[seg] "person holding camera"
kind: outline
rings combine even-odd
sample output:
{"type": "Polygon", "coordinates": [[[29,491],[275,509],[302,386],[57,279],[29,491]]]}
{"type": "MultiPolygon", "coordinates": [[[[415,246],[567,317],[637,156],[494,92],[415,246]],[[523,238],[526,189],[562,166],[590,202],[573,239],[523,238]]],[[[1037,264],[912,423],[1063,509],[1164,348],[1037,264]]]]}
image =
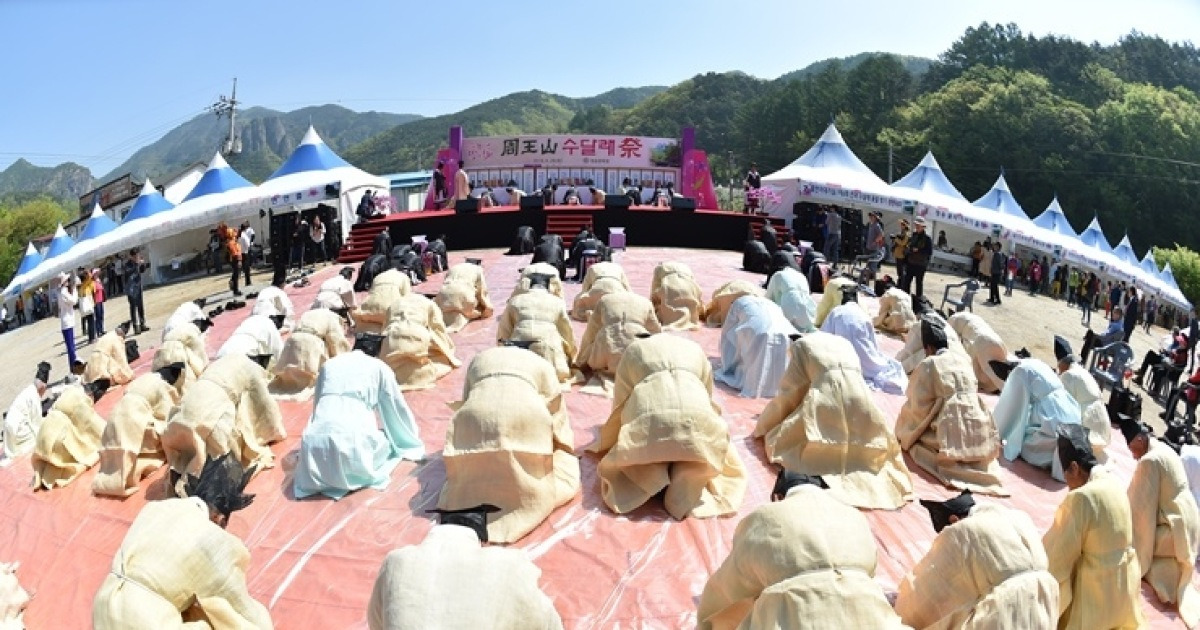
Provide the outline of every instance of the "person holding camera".
{"type": "Polygon", "coordinates": [[[872,280],[876,277],[880,263],[885,258],[885,242],[881,223],[882,213],[877,211],[873,211],[868,214],[868,224],[865,245],[866,253],[869,257],[867,264],[872,280]]]}
{"type": "Polygon", "coordinates": [[[903,283],[902,289],[916,297],[921,297],[923,293],[923,282],[929,260],[932,256],[933,246],[932,240],[925,230],[927,222],[924,217],[918,217],[914,220],[916,231],[910,238],[906,251],[906,273],[903,283]],[[916,283],[915,294],[910,291],[914,279],[916,283]]]}
{"type": "Polygon", "coordinates": [[[891,235],[892,245],[892,253],[896,267],[896,282],[902,282],[907,272],[906,266],[907,254],[907,249],[910,238],[910,228],[907,219],[900,219],[899,233],[891,235]]]}
{"type": "Polygon", "coordinates": [[[147,331],[143,299],[143,287],[141,274],[147,267],[140,256],[138,248],[132,248],[124,263],[125,291],[129,305],[130,317],[130,329],[136,334],[147,331]]]}

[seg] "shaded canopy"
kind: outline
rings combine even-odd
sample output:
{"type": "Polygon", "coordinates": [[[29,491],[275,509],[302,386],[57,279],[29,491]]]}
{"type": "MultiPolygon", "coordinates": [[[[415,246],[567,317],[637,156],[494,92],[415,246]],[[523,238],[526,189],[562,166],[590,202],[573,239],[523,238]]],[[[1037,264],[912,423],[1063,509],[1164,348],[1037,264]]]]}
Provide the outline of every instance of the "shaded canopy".
{"type": "Polygon", "coordinates": [[[1071,226],[1067,218],[1063,212],[1056,195],[1049,206],[1037,217],[1032,220],[1035,225],[1042,228],[1073,239],[1078,240],[1078,236],[1071,226]]]}
{"type": "Polygon", "coordinates": [[[1108,239],[1104,234],[1100,225],[1097,217],[1094,216],[1092,220],[1084,231],[1080,233],[1079,240],[1086,245],[1106,253],[1112,254],[1114,250],[1110,244],[1108,239]]]}
{"type": "Polygon", "coordinates": [[[1122,261],[1135,267],[1140,267],[1140,262],[1130,242],[1127,233],[1113,250],[1113,253],[1122,261]]]}
{"type": "Polygon", "coordinates": [[[901,179],[893,183],[892,187],[932,194],[932,201],[941,198],[965,203],[965,198],[961,193],[948,179],[938,163],[932,152],[927,152],[918,165],[901,179]]]}
{"type": "Polygon", "coordinates": [[[209,195],[222,193],[241,188],[253,187],[253,185],[230,167],[219,151],[213,158],[202,177],[184,199],[184,203],[209,195]]]}
{"type": "Polygon", "coordinates": [[[79,242],[85,241],[95,238],[111,231],[117,228],[117,223],[107,216],[97,202],[94,208],[89,219],[80,234],[79,238],[79,242]]]}
{"type": "Polygon", "coordinates": [[[16,276],[19,276],[32,270],[43,261],[43,257],[33,245],[31,241],[27,246],[26,252],[20,262],[16,271],[16,276]]]}
{"type": "Polygon", "coordinates": [[[154,187],[149,178],[147,178],[137,199],[122,221],[122,225],[141,219],[149,217],[160,212],[174,208],[174,204],[164,198],[162,194],[154,187]]]}
{"type": "Polygon", "coordinates": [[[1003,172],[1002,172],[990,190],[971,204],[976,207],[997,212],[1003,216],[1019,220],[1019,223],[1029,223],[1030,219],[1022,207],[1011,193],[1003,172]]]}
{"type": "Polygon", "coordinates": [[[266,181],[270,181],[280,177],[296,173],[312,171],[326,171],[338,168],[350,166],[347,162],[329,148],[320,137],[311,125],[299,145],[288,158],[266,181]]]}
{"type": "Polygon", "coordinates": [[[71,237],[67,235],[61,223],[57,227],[54,235],[48,246],[44,256],[44,261],[48,261],[65,253],[75,245],[75,241],[71,237]]]}

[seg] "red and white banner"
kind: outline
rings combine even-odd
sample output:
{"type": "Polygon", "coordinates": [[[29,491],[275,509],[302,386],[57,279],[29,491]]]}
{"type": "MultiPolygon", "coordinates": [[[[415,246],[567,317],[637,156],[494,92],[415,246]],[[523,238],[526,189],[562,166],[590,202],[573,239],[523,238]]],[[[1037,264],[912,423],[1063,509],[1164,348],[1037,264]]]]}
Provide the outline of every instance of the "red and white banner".
{"type": "Polygon", "coordinates": [[[472,137],[463,139],[462,156],[468,170],[484,168],[560,167],[603,168],[678,168],[681,163],[679,143],[676,139],[646,137],[579,134],[472,137]]]}

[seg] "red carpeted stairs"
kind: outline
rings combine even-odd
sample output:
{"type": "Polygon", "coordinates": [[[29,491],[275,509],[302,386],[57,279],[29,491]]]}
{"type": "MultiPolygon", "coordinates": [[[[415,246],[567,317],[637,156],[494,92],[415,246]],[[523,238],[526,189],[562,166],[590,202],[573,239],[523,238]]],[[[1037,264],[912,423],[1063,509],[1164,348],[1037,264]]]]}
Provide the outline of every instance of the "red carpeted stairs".
{"type": "Polygon", "coordinates": [[[358,263],[363,261],[370,255],[375,237],[391,224],[386,221],[374,221],[365,223],[360,223],[353,226],[339,253],[338,262],[343,264],[358,263]]]}
{"type": "Polygon", "coordinates": [[[569,250],[575,237],[583,227],[593,229],[593,215],[601,209],[597,207],[553,207],[546,211],[546,234],[556,234],[562,237],[565,248],[569,250]]]}

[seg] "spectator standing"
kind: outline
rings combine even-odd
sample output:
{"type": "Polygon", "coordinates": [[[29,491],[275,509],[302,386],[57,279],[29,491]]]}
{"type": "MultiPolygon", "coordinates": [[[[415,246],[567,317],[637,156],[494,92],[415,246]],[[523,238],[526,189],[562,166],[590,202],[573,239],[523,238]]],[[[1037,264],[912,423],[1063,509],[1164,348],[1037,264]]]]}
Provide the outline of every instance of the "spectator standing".
{"type": "Polygon", "coordinates": [[[866,252],[869,257],[868,266],[872,280],[877,275],[879,265],[885,255],[885,240],[881,224],[882,212],[873,211],[868,214],[868,225],[865,246],[866,252]]]}
{"type": "Polygon", "coordinates": [[[978,241],[976,241],[970,250],[971,263],[970,272],[970,277],[975,278],[980,278],[980,269],[983,256],[983,249],[982,244],[978,241]]]}
{"type": "Polygon", "coordinates": [[[75,308],[78,302],[78,296],[76,290],[74,278],[66,271],[58,275],[58,284],[57,299],[60,323],[60,328],[67,354],[68,362],[68,374],[78,362],[76,353],[75,338],[75,308]]]}
{"type": "Polygon", "coordinates": [[[230,290],[234,296],[238,296],[243,295],[239,289],[239,276],[243,262],[243,255],[238,240],[238,234],[236,230],[222,222],[218,226],[218,235],[222,239],[232,270],[229,286],[230,290]]]}
{"type": "Polygon", "coordinates": [[[15,314],[18,326],[22,326],[26,323],[25,306],[23,296],[19,294],[16,299],[15,310],[17,310],[15,314]]]}
{"type": "Polygon", "coordinates": [[[89,344],[94,342],[97,336],[95,322],[95,301],[94,297],[96,281],[88,270],[82,268],[78,274],[81,280],[78,289],[78,307],[80,312],[83,331],[87,337],[89,344]]]}
{"type": "Polygon", "coordinates": [[[759,209],[760,200],[759,195],[761,187],[761,176],[758,172],[757,163],[751,162],[749,171],[744,179],[743,183],[745,194],[745,202],[744,213],[751,214],[756,213],[759,209]]]}
{"type": "MultiPolygon", "coordinates": [[[[927,266],[933,251],[933,241],[926,232],[926,221],[924,217],[916,217],[915,222],[915,232],[910,238],[906,254],[906,262],[907,272],[901,288],[915,297],[921,297],[923,293],[923,281],[927,266]],[[914,279],[916,283],[916,290],[913,294],[910,289],[914,279]]],[[[835,212],[830,213],[837,218],[840,230],[840,216],[835,212]]]]}
{"type": "Polygon", "coordinates": [[[825,240],[824,254],[828,262],[832,265],[836,265],[840,260],[840,252],[842,221],[842,216],[835,208],[830,207],[826,211],[825,224],[826,231],[825,240]]]}
{"type": "Polygon", "coordinates": [[[1131,286],[1128,290],[1128,303],[1125,309],[1123,324],[1124,333],[1123,341],[1128,344],[1137,325],[1141,309],[1141,301],[1137,293],[1136,288],[1131,286]]]}
{"type": "Polygon", "coordinates": [[[1089,272],[1087,279],[1080,284],[1085,290],[1083,297],[1079,302],[1081,309],[1081,324],[1090,327],[1090,319],[1099,285],[1099,280],[1093,273],[1089,272]]]}
{"type": "Polygon", "coordinates": [[[993,254],[990,259],[990,292],[988,302],[996,306],[1001,305],[1001,300],[999,288],[1002,277],[1006,267],[1006,259],[1001,250],[1001,244],[998,240],[993,246],[993,254]]]}
{"type": "MultiPolygon", "coordinates": [[[[900,232],[892,237],[892,252],[897,271],[896,282],[902,282],[906,274],[906,265],[907,247],[911,237],[910,233],[909,222],[905,219],[900,219],[900,232]]],[[[973,264],[977,267],[979,261],[973,261],[973,264]]]]}
{"type": "Polygon", "coordinates": [[[1020,271],[1020,259],[1014,253],[1006,257],[1006,261],[1004,274],[1005,292],[1005,297],[1011,297],[1016,276],[1020,271]]]}
{"type": "Polygon", "coordinates": [[[253,262],[252,247],[255,236],[254,230],[250,227],[249,222],[243,222],[239,229],[238,240],[238,244],[243,256],[242,268],[245,286],[249,287],[251,283],[251,267],[253,262]]]}
{"type": "Polygon", "coordinates": [[[311,246],[313,250],[313,256],[314,262],[324,262],[326,258],[325,242],[326,236],[326,231],[325,227],[322,223],[319,216],[314,215],[312,221],[310,229],[311,246]]]}
{"type": "Polygon", "coordinates": [[[101,272],[101,268],[96,268],[92,270],[92,277],[95,278],[93,298],[94,302],[94,319],[95,335],[98,337],[105,335],[104,317],[105,313],[106,289],[102,282],[100,282],[101,272]]]}

